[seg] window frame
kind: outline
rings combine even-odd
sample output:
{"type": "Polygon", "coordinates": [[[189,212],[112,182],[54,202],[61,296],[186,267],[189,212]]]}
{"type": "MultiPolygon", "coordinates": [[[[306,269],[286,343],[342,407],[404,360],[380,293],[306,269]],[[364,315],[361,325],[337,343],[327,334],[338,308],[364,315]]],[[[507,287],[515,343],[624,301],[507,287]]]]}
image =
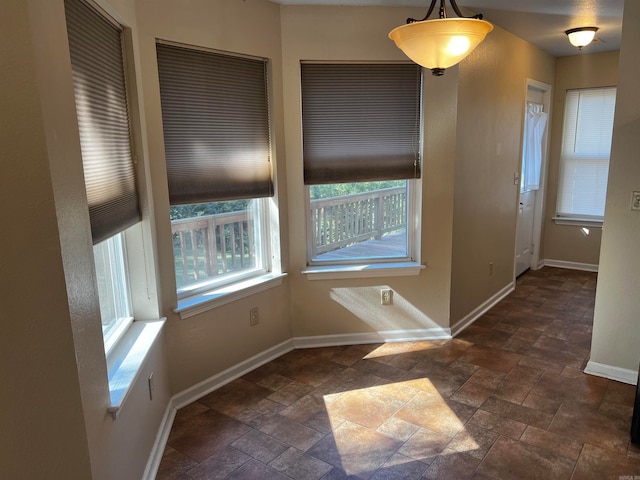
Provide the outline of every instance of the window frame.
{"type": "MultiPolygon", "coordinates": [[[[155,249],[152,241],[153,231],[151,220],[143,205],[149,193],[147,184],[148,170],[138,160],[138,152],[143,152],[141,114],[137,88],[137,81],[131,28],[124,22],[114,17],[94,0],[80,0],[84,5],[92,9],[106,22],[120,30],[120,54],[122,65],[132,167],[136,178],[135,184],[138,200],[139,216],[137,221],[120,226],[118,231],[97,241],[93,238],[94,245],[120,234],[124,253],[122,260],[132,315],[122,323],[107,342],[100,328],[106,369],[105,387],[108,397],[105,401],[106,410],[115,420],[129,395],[143,365],[163,330],[166,319],[160,317],[160,307],[157,294],[155,249]]],[[[97,279],[95,269],[96,262],[93,248],[88,250],[94,270],[93,275],[95,299],[99,301],[97,279]]],[[[96,304],[97,318],[101,320],[100,306],[96,304]]],[[[75,103],[76,84],[72,83],[75,103]]]]}
{"type": "MultiPolygon", "coordinates": [[[[190,284],[191,288],[178,288],[176,282],[176,307],[171,310],[182,318],[186,319],[212,309],[281,285],[286,274],[282,270],[280,243],[279,213],[277,203],[277,165],[275,151],[275,134],[273,120],[274,116],[272,72],[273,61],[269,58],[234,52],[224,51],[202,46],[182,43],[158,38],[155,45],[174,46],[196,51],[206,52],[233,57],[265,61],[265,88],[267,104],[267,116],[269,139],[269,156],[271,168],[272,192],[271,196],[248,198],[256,203],[259,214],[258,229],[260,236],[260,255],[263,259],[261,268],[257,268],[220,279],[215,278],[190,284]]],[[[176,278],[176,268],[174,263],[173,269],[174,281],[176,278]]],[[[172,240],[171,245],[172,253],[175,257],[172,240]]]]}
{"type": "MultiPolygon", "coordinates": [[[[416,178],[405,178],[407,189],[407,221],[406,225],[407,247],[407,255],[402,257],[386,257],[354,258],[339,260],[319,260],[312,258],[313,244],[311,213],[311,198],[310,191],[311,185],[304,184],[305,202],[306,246],[306,256],[307,266],[301,271],[311,280],[316,280],[340,278],[363,278],[379,276],[395,276],[418,275],[424,267],[421,263],[421,230],[422,176],[424,172],[424,91],[425,87],[424,70],[421,68],[420,77],[418,108],[419,113],[417,139],[418,172],[423,172],[416,178]]],[[[302,62],[323,64],[340,63],[355,65],[362,64],[382,64],[387,65],[402,64],[406,62],[372,62],[368,61],[352,62],[302,62]]],[[[300,100],[301,104],[304,100],[301,90],[300,100]]]]}
{"type": "MultiPolygon", "coordinates": [[[[568,89],[565,94],[565,103],[563,115],[563,121],[561,142],[560,149],[560,162],[558,170],[558,181],[556,195],[556,201],[555,214],[552,218],[555,224],[562,225],[585,227],[601,227],[604,219],[604,211],[602,215],[560,212],[563,187],[564,173],[568,161],[565,155],[565,142],[567,133],[567,118],[569,114],[569,108],[568,95],[573,92],[590,92],[600,90],[614,90],[614,96],[617,95],[617,86],[608,85],[607,86],[589,87],[572,89],[568,89]]],[[[607,166],[607,179],[610,163],[610,150],[606,160],[607,166]]],[[[580,97],[576,101],[578,111],[580,107],[580,97]]],[[[570,126],[571,130],[576,130],[577,136],[577,126],[570,126]]],[[[613,114],[615,114],[615,98],[614,101],[614,110],[613,114]]],[[[590,158],[598,156],[593,154],[590,158]]],[[[579,160],[573,160],[575,163],[579,160]]],[[[606,193],[604,201],[606,202],[606,193]]],[[[579,120],[577,116],[576,122],[579,120]]]]}

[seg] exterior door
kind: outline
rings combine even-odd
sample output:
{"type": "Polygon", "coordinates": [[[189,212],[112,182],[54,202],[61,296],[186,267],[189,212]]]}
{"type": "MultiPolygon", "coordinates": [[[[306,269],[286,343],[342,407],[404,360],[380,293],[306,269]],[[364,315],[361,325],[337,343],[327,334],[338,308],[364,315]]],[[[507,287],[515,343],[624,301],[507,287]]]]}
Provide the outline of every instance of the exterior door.
{"type": "Polygon", "coordinates": [[[534,215],[536,200],[536,189],[531,191],[521,192],[520,198],[516,245],[516,255],[515,259],[516,267],[516,276],[519,276],[531,267],[531,257],[533,253],[534,245],[533,233],[534,231],[534,215]]]}

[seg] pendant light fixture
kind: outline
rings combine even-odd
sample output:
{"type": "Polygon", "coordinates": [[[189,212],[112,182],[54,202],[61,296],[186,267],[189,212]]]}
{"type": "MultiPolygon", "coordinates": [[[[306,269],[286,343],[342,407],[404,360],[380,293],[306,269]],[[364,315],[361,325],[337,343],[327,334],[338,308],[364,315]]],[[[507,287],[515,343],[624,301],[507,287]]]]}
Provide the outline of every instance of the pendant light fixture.
{"type": "Polygon", "coordinates": [[[434,9],[437,0],[432,0],[426,16],[420,20],[409,18],[405,24],[390,31],[389,36],[402,51],[414,62],[424,67],[432,70],[433,75],[438,76],[443,75],[445,69],[457,64],[473,51],[493,29],[493,25],[486,21],[482,20],[482,13],[468,18],[463,16],[455,0],[450,0],[451,6],[459,18],[447,18],[445,0],[440,0],[439,19],[428,20],[434,9]]]}
{"type": "Polygon", "coordinates": [[[581,27],[567,30],[565,32],[571,44],[576,47],[580,50],[584,47],[590,44],[594,39],[595,35],[598,30],[598,27],[581,27]]]}

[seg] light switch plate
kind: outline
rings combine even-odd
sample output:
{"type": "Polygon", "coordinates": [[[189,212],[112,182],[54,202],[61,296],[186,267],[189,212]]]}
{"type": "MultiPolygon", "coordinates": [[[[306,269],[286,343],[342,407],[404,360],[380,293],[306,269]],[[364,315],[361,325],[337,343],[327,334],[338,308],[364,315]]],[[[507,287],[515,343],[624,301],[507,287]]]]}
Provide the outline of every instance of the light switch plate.
{"type": "Polygon", "coordinates": [[[631,210],[640,210],[640,191],[633,191],[632,194],[631,206],[631,210]]]}

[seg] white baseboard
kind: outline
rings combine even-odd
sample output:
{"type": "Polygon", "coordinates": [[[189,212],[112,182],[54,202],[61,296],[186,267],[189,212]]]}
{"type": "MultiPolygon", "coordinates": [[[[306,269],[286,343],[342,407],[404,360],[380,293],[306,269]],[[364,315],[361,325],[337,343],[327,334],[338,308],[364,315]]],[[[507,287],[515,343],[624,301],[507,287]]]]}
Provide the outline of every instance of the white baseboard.
{"type": "Polygon", "coordinates": [[[589,361],[583,373],[585,373],[633,385],[637,385],[638,371],[599,363],[591,361],[589,361]]]}
{"type": "Polygon", "coordinates": [[[593,272],[598,272],[599,264],[591,264],[549,259],[543,259],[542,262],[544,266],[554,267],[561,268],[593,272]]]}
{"type": "Polygon", "coordinates": [[[175,395],[172,399],[175,408],[179,409],[191,403],[234,380],[294,349],[294,345],[292,340],[287,340],[231,367],[175,395]]]}
{"type": "Polygon", "coordinates": [[[155,480],[169,436],[177,410],[172,404],[171,400],[170,400],[161,423],[157,434],[143,475],[142,480],[155,480]]]}
{"type": "Polygon", "coordinates": [[[156,476],[177,410],[191,403],[234,380],[294,349],[293,340],[287,340],[258,354],[175,395],[170,399],[157,435],[143,475],[143,480],[154,480],[156,476]]]}
{"type": "Polygon", "coordinates": [[[397,342],[412,341],[431,340],[452,339],[449,328],[431,328],[429,329],[416,329],[404,330],[382,331],[362,333],[328,335],[304,337],[294,337],[293,341],[295,348],[313,348],[334,346],[366,344],[386,342],[397,342]]]}
{"type": "Polygon", "coordinates": [[[472,324],[485,313],[516,289],[514,282],[511,282],[479,306],[451,327],[451,333],[453,337],[457,336],[459,334],[465,329],[472,324]]]}

